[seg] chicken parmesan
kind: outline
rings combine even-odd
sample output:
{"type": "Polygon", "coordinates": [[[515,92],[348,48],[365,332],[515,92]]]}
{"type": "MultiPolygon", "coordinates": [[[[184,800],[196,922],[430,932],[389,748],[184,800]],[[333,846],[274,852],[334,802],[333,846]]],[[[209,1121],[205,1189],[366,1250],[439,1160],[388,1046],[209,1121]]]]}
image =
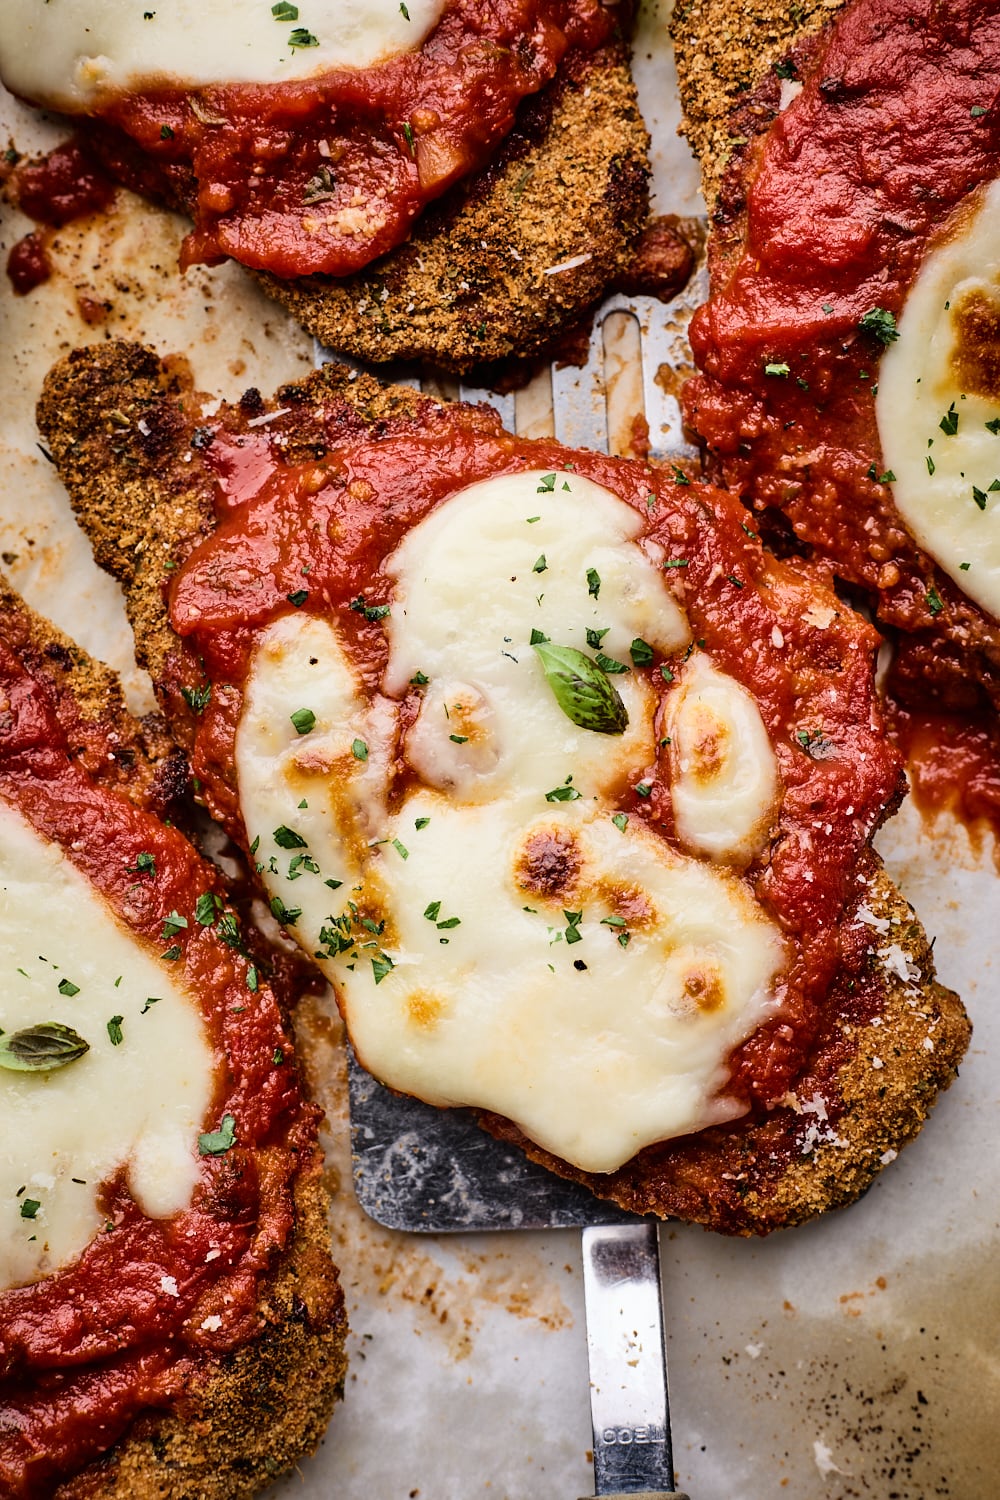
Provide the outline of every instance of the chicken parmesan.
{"type": "Polygon", "coordinates": [[[0,1012],[0,1483],[4,1496],[247,1496],[316,1445],[344,1376],[343,1296],[329,1256],[315,1107],[304,1100],[282,996],[289,993],[288,973],[247,933],[217,872],[170,822],[188,773],[161,726],[129,719],[112,674],[90,661],[3,587],[0,597],[0,944],[6,973],[0,1012]],[[279,1416],[288,1388],[297,1391],[298,1408],[279,1416]]]}
{"type": "Polygon", "coordinates": [[[896,642],[893,689],[912,704],[994,713],[1000,698],[1000,385],[997,370],[1000,127],[995,81],[1000,59],[1000,14],[979,0],[942,8],[901,0],[855,0],[818,30],[809,30],[823,13],[775,23],[768,44],[769,73],[761,78],[756,10],[735,22],[727,5],[710,0],[679,9],[675,26],[689,131],[703,156],[712,212],[710,297],[691,325],[692,346],[701,372],[685,388],[686,413],[705,446],[711,473],[745,499],[773,535],[829,562],[839,577],[863,592],[896,642]],[[729,53],[704,54],[703,39],[724,17],[741,29],[729,53]]]}
{"type": "Polygon", "coordinates": [[[559,1171],[632,1208],[691,1218],[731,1232],[763,1232],[854,1197],[919,1125],[934,1094],[951,1080],[969,1034],[959,1000],[936,984],[925,938],[870,848],[871,835],[900,797],[900,760],[882,736],[872,677],[875,631],[840,603],[817,573],[766,554],[737,499],[677,473],[509,435],[486,408],[448,407],[330,366],[267,403],[253,390],[237,406],[204,406],[148,350],[115,344],[69,356],[47,379],[39,422],[99,560],[123,578],[136,636],[172,728],[188,749],[205,804],[248,853],[276,917],[332,982],[360,1059],[385,1083],[444,1107],[465,1105],[559,1171]]]}
{"type": "MultiPolygon", "coordinates": [[[[190,214],[195,223],[181,250],[181,266],[235,258],[311,331],[336,347],[366,358],[423,357],[460,367],[536,345],[593,302],[624,265],[646,215],[647,141],[628,68],[629,5],[592,0],[498,0],[485,8],[469,0],[312,0],[306,5],[173,1],[145,10],[99,0],[54,9],[38,0],[15,0],[0,13],[0,77],[20,97],[78,120],[88,174],[96,161],[117,181],[190,214]],[[404,252],[425,209],[442,200],[424,235],[404,252]]],[[[43,224],[59,223],[61,154],[46,162],[23,164],[14,172],[10,194],[43,224]]],[[[37,282],[44,233],[19,245],[11,273],[23,290],[37,282]]]]}

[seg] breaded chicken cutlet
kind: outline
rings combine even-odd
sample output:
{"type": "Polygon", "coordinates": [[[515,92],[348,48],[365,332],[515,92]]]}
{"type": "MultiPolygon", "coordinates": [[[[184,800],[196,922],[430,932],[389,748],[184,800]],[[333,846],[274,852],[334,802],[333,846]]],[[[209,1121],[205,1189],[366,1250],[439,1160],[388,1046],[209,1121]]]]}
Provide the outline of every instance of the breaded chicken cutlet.
{"type": "MultiPolygon", "coordinates": [[[[437,128],[450,144],[430,150],[431,129],[392,118],[410,92],[369,111],[356,101],[338,108],[323,96],[315,128],[299,124],[304,107],[297,99],[287,118],[266,90],[229,158],[221,145],[229,111],[243,108],[238,91],[183,89],[177,99],[155,79],[150,94],[153,122],[119,117],[103,92],[67,103],[59,90],[56,64],[42,82],[22,73],[20,34],[0,39],[0,75],[37,102],[78,112],[80,134],[116,179],[195,218],[194,242],[206,238],[205,217],[235,223],[191,258],[234,256],[297,321],[329,348],[364,361],[422,360],[456,372],[499,358],[532,356],[593,305],[624,271],[648,216],[648,140],[629,67],[632,6],[559,1],[521,5],[523,19],[509,23],[520,40],[503,46],[490,44],[491,27],[506,25],[506,4],[466,19],[476,37],[446,66],[434,62],[435,32],[414,68],[444,66],[442,79],[427,83],[460,112],[463,79],[492,110],[509,66],[518,81],[506,129],[476,118],[464,123],[471,142],[451,143],[445,104],[414,110],[414,118],[446,115],[437,128]],[[243,173],[247,157],[264,176],[242,218],[208,206],[239,193],[205,176],[243,173]],[[377,234],[382,191],[390,217],[395,193],[429,194],[392,233],[377,234]],[[466,170],[445,173],[447,191],[422,185],[439,157],[467,150],[466,170]],[[330,229],[334,243],[352,247],[327,267],[313,253],[335,221],[351,225],[356,240],[330,229]],[[401,152],[400,183],[385,188],[386,163],[401,152]],[[349,159],[368,129],[376,134],[364,162],[349,159]],[[206,139],[183,147],[186,129],[206,139]],[[479,133],[494,141],[485,152],[479,133]]],[[[471,7],[462,0],[448,0],[440,31],[471,7]]],[[[36,172],[29,199],[45,197],[36,172]]],[[[10,190],[18,198],[18,172],[10,190]]]]}
{"type": "Polygon", "coordinates": [[[734,499],[702,485],[673,483],[646,466],[510,437],[486,408],[447,407],[330,366],[265,402],[257,392],[211,413],[148,350],[114,344],[69,356],[48,376],[38,422],[99,562],[122,581],[137,643],[174,734],[189,749],[207,806],[252,857],[276,915],[332,979],[362,1060],[394,1087],[420,1093],[386,1058],[370,1017],[400,993],[390,1032],[406,1031],[418,1051],[467,989],[433,977],[440,954],[476,966],[504,923],[503,969],[529,990],[559,963],[559,990],[599,1008],[588,1024],[626,1030],[630,994],[655,994],[681,961],[680,990],[639,1023],[637,1052],[656,1054],[655,1013],[682,1051],[694,1025],[710,1056],[698,1099],[636,1143],[618,1120],[633,1084],[590,1092],[588,1049],[546,990],[561,1054],[540,1078],[532,1069],[546,1047],[536,1025],[515,1069],[478,1097],[436,1077],[421,1096],[476,1107],[481,1122],[550,1167],[631,1209],[692,1220],[731,1234],[764,1234],[855,1199],[921,1126],[937,1093],[952,1081],[970,1029],[959,999],[937,983],[921,924],[886,876],[868,840],[901,795],[899,761],[880,735],[872,682],[873,632],[808,571],[764,554],[734,499]],[[553,790],[524,803],[527,825],[469,861],[491,839],[506,737],[541,713],[556,716],[528,738],[566,758],[536,771],[553,790]],[[495,588],[475,571],[503,548],[521,503],[528,549],[522,605],[539,626],[514,623],[485,657],[477,640],[495,588]],[[468,584],[423,614],[418,582],[460,555],[468,584]],[[565,703],[532,675],[530,705],[519,700],[532,652],[576,686],[565,703]],[[559,554],[601,514],[600,547],[559,574],[559,554]],[[326,797],[366,829],[362,844],[330,842],[326,797]],[[699,896],[706,929],[684,928],[687,897],[666,895],[668,869],[699,896]],[[582,607],[591,651],[547,657],[582,607]],[[655,607],[617,594],[619,577],[642,577],[652,557],[661,567],[647,579],[655,607]],[[436,530],[410,572],[406,550],[446,523],[471,526],[476,545],[436,530]],[[625,567],[611,548],[616,526],[647,531],[625,567]],[[406,988],[412,944],[424,941],[419,994],[406,988]],[[335,710],[325,695],[358,672],[357,695],[335,710]],[[456,647],[466,674],[451,684],[437,651],[456,647]],[[515,1098],[522,1072],[553,1115],[515,1098]],[[713,920],[748,944],[734,966],[713,920]],[[508,689],[516,695],[515,730],[495,728],[508,689]],[[445,620],[449,638],[439,648],[419,621],[445,620]],[[512,687],[490,686],[490,672],[516,670],[512,687]],[[614,1022],[600,1010],[600,992],[617,996],[614,1022]],[[724,799],[721,825],[701,797],[724,799]],[[431,710],[445,690],[440,726],[431,710]]]}
{"type": "Polygon", "coordinates": [[[0,581],[0,808],[4,901],[0,942],[14,964],[0,1007],[3,1087],[0,1113],[14,1109],[18,1128],[5,1128],[0,1173],[20,1186],[20,1217],[7,1222],[0,1251],[0,1485],[4,1496],[66,1500],[229,1500],[252,1495],[316,1447],[344,1381],[346,1321],[341,1288],[332,1262],[314,1108],[302,1099],[285,1006],[292,993],[280,960],[244,932],[219,876],[172,826],[188,788],[187,768],[157,716],[139,722],[126,710],[116,676],[35,613],[0,581]],[[201,1089],[208,1101],[208,1120],[193,1120],[194,1137],[171,1135],[201,1089]]]}
{"type": "Polygon", "coordinates": [[[991,103],[1000,55],[1000,16],[984,0],[964,0],[944,13],[931,4],[853,0],[849,5],[735,8],[725,0],[694,0],[677,8],[673,22],[686,131],[700,158],[711,219],[709,299],[691,325],[691,342],[699,372],[684,389],[685,418],[702,442],[710,475],[741,495],[779,544],[821,558],[869,603],[894,643],[890,693],[906,706],[980,716],[995,747],[1000,741],[1000,588],[997,584],[1000,398],[994,354],[997,322],[994,256],[1000,200],[1000,124],[991,103]]]}

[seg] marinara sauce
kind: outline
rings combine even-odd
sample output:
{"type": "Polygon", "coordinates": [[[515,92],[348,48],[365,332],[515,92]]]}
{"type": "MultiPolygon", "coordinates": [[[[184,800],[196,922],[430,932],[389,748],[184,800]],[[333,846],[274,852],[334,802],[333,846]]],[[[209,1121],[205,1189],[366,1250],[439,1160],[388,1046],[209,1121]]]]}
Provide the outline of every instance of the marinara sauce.
{"type": "Polygon", "coordinates": [[[710,298],[691,323],[691,345],[702,373],[685,387],[686,418],[705,441],[711,470],[800,546],[827,558],[840,576],[876,595],[880,622],[954,646],[927,661],[923,676],[928,695],[942,703],[969,691],[969,674],[995,687],[982,646],[994,628],[912,540],[895,509],[876,424],[875,398],[887,314],[898,316],[929,240],[968,194],[1000,174],[1000,11],[988,0],[958,0],[942,8],[932,0],[853,0],[831,27],[800,45],[782,67],[786,82],[801,90],[779,113],[781,79],[774,73],[733,121],[742,137],[714,213],[710,298]]]}
{"type": "MultiPolygon", "coordinates": [[[[200,1179],[188,1209],[171,1219],[149,1220],[131,1197],[122,1172],[103,1185],[101,1203],[107,1227],[72,1264],[38,1282],[0,1292],[0,1494],[16,1498],[49,1495],[57,1481],[111,1447],[143,1408],[168,1406],[210,1356],[227,1353],[256,1335],[258,1286],[293,1228],[292,1187],[296,1174],[313,1160],[317,1112],[301,1100],[290,1037],[273,991],[244,954],[241,932],[216,875],[181,834],[95,779],[89,767],[98,752],[68,741],[52,690],[0,641],[0,796],[64,853],[97,889],[137,944],[152,950],[197,999],[217,1061],[215,1095],[204,1130],[209,1135],[231,1121],[233,1143],[216,1154],[200,1155],[200,1179]]],[[[121,746],[121,738],[109,733],[107,745],[121,746]]]]}
{"type": "Polygon", "coordinates": [[[174,201],[192,214],[196,226],[182,246],[181,265],[232,259],[285,278],[318,273],[344,277],[400,243],[425,205],[463,177],[483,166],[512,127],[519,102],[547,85],[569,48],[592,51],[612,36],[617,13],[596,0],[449,0],[441,19],[420,49],[363,69],[340,68],[288,83],[220,85],[202,88],[160,87],[110,97],[96,105],[88,138],[115,176],[137,190],[174,201]]]}
{"type": "MultiPolygon", "coordinates": [[[[872,680],[872,652],[879,637],[815,578],[766,554],[736,498],[702,485],[673,483],[648,466],[511,436],[484,414],[426,404],[422,420],[398,422],[376,439],[359,428],[357,415],[329,409],[330,443],[314,461],[287,462],[280,413],[269,434],[233,429],[239,415],[198,434],[201,457],[215,480],[217,529],[192,550],[170,584],[170,622],[186,644],[165,691],[200,696],[192,762],[210,809],[246,847],[232,767],[244,685],[258,635],[281,613],[314,611],[333,619],[369,693],[379,685],[389,655],[383,618],[393,599],[384,563],[412,527],[453,493],[479,480],[519,469],[573,471],[609,489],[642,515],[645,535],[663,550],[665,579],[686,612],[698,647],[745,686],[758,704],[777,756],[783,792],[771,846],[743,877],[788,938],[788,964],[780,982],[782,1012],[734,1054],[730,1087],[752,1108],[774,1102],[787,1090],[816,1038],[834,977],[846,971],[857,976],[859,1004],[866,993],[866,934],[843,920],[864,896],[858,881],[869,836],[898,791],[901,764],[881,733],[872,680]]],[[[668,750],[661,745],[658,761],[641,773],[646,794],[622,787],[619,807],[674,845],[668,750]]],[[[661,702],[684,663],[679,657],[640,667],[661,702]]]]}

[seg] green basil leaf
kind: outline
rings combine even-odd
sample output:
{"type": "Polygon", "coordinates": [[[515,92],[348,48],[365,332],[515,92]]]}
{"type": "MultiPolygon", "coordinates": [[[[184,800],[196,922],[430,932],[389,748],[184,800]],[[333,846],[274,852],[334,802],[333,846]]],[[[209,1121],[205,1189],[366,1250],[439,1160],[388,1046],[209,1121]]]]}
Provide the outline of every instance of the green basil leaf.
{"type": "Polygon", "coordinates": [[[559,706],[569,719],[580,727],[599,733],[621,735],[628,725],[628,714],[620,694],[594,661],[578,650],[549,643],[537,643],[534,648],[559,706]]]}
{"type": "Polygon", "coordinates": [[[45,1072],[59,1069],[81,1058],[89,1049],[89,1044],[74,1030],[58,1022],[45,1022],[13,1033],[0,1035],[0,1069],[24,1072],[45,1072]]]}

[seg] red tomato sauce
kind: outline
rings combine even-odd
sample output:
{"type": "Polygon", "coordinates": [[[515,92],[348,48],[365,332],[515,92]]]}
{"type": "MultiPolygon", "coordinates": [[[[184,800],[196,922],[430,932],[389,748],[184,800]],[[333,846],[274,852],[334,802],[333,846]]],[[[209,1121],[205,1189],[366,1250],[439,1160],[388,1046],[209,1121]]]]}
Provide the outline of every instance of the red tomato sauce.
{"type": "Polygon", "coordinates": [[[149,1220],[131,1197],[122,1172],[102,1186],[100,1201],[108,1227],[73,1264],[41,1281],[0,1292],[0,1494],[16,1498],[50,1494],[57,1479],[109,1448],[143,1407],[164,1405],[195,1377],[208,1356],[234,1349],[257,1333],[257,1287],[293,1227],[292,1180],[315,1148],[316,1110],[301,1101],[289,1034],[274,994],[242,954],[238,927],[217,920],[227,909],[218,877],[181,834],[92,779],[80,759],[72,758],[49,690],[0,644],[0,796],[71,859],[101,893],[119,922],[197,998],[217,1060],[215,1096],[203,1129],[211,1134],[231,1115],[236,1142],[221,1154],[200,1156],[200,1179],[189,1208],[171,1219],[149,1220]],[[198,896],[217,894],[216,920],[198,921],[198,896]],[[138,854],[153,854],[156,870],[142,872],[138,854]],[[178,1295],[165,1295],[163,1278],[171,1278],[178,1295]],[[184,927],[163,924],[173,914],[184,918],[184,927]]]}
{"type": "MultiPolygon", "coordinates": [[[[779,78],[772,76],[738,120],[746,134],[716,205],[710,298],[691,323],[691,343],[700,370],[684,391],[687,420],[706,443],[712,472],[805,548],[830,559],[840,576],[877,594],[880,621],[902,630],[960,642],[979,613],[911,540],[895,508],[876,426],[875,401],[882,341],[863,321],[877,308],[898,316],[930,238],[966,196],[1000,174],[1000,13],[990,0],[958,0],[944,8],[929,0],[854,0],[831,29],[806,43],[796,56],[802,92],[778,114],[779,78]]],[[[924,676],[929,693],[960,693],[967,670],[940,662],[924,676]]]]}
{"type": "Polygon", "coordinates": [[[112,97],[96,108],[90,139],[111,171],[131,187],[176,202],[192,214],[196,226],[182,247],[181,264],[217,263],[227,258],[280,276],[347,275],[399,244],[424,206],[461,178],[484,166],[511,128],[519,101],[550,83],[568,48],[592,50],[611,37],[616,15],[598,0],[452,0],[421,49],[367,68],[333,70],[303,81],[263,85],[218,85],[193,91],[163,88],[112,97]]]}
{"type": "Polygon", "coordinates": [[[14,291],[17,295],[25,295],[50,278],[52,268],[44,238],[35,232],[23,237],[13,245],[8,255],[6,271],[14,291]]]}
{"type": "Polygon", "coordinates": [[[931,819],[944,811],[958,818],[966,828],[974,844],[980,844],[984,836],[991,833],[995,841],[995,852],[1000,857],[1000,729],[992,718],[943,713],[915,712],[891,701],[887,706],[890,733],[905,757],[913,797],[920,810],[931,819]]]}
{"type": "MultiPolygon", "coordinates": [[[[411,528],[457,490],[480,479],[525,468],[579,473],[616,493],[643,516],[648,539],[664,548],[666,581],[687,613],[696,642],[753,694],[772,737],[784,790],[777,834],[765,859],[751,866],[745,880],[789,938],[789,963],[781,982],[782,1014],[755,1034],[733,1058],[732,1088],[760,1106],[784,1094],[818,1034],[832,978],[842,967],[857,976],[858,994],[866,993],[866,941],[843,919],[865,895],[857,879],[868,835],[899,787],[900,758],[873,726],[879,722],[872,681],[873,630],[802,573],[765,554],[736,498],[700,485],[678,486],[647,466],[510,436],[479,415],[428,407],[423,423],[404,423],[381,438],[337,439],[317,462],[289,465],[280,457],[280,438],[220,429],[202,453],[216,479],[218,529],[196,547],[173,578],[170,621],[189,647],[175,663],[176,691],[213,685],[211,699],[197,721],[192,762],[210,808],[246,848],[231,767],[244,683],[258,634],[278,615],[299,609],[333,618],[369,692],[379,684],[389,655],[384,625],[363,612],[393,603],[385,561],[411,528]],[[831,605],[824,627],[808,623],[809,605],[831,605]]],[[[648,797],[624,787],[619,809],[673,841],[668,750],[661,747],[659,760],[641,772],[648,797]]],[[[682,657],[640,668],[661,700],[668,690],[661,668],[679,673],[682,657]]]]}

